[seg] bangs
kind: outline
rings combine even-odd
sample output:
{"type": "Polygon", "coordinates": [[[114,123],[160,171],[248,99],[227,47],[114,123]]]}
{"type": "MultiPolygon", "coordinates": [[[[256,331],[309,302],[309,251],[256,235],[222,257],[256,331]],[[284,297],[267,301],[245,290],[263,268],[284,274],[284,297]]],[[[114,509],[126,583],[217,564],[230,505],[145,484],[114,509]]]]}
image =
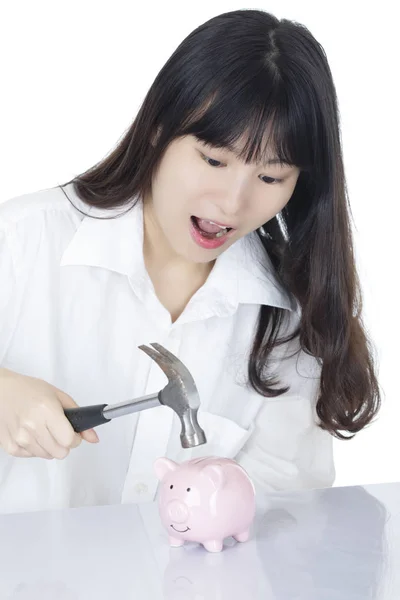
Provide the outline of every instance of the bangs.
{"type": "Polygon", "coordinates": [[[262,93],[252,81],[253,85],[246,83],[238,89],[223,88],[210,96],[188,114],[179,135],[193,135],[211,147],[228,149],[246,164],[275,164],[295,166],[304,171],[310,171],[313,164],[313,139],[319,139],[311,126],[316,120],[302,114],[295,102],[291,103],[281,84],[268,86],[263,76],[262,93]]]}

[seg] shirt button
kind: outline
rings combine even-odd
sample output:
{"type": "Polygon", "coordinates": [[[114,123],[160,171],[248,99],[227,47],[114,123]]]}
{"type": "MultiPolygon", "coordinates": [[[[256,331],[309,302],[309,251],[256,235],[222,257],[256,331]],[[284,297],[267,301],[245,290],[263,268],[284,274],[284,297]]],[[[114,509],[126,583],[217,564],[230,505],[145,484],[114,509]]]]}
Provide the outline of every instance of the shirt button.
{"type": "Polygon", "coordinates": [[[141,482],[135,485],[135,490],[138,494],[145,493],[148,491],[148,486],[145,484],[141,482]]]}

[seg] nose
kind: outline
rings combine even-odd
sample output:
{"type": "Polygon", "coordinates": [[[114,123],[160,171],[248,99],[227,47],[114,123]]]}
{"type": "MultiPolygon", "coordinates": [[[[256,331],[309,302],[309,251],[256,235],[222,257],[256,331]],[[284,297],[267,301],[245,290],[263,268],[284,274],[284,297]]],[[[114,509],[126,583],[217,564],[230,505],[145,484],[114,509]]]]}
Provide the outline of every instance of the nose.
{"type": "Polygon", "coordinates": [[[178,500],[173,500],[167,504],[167,509],[168,515],[171,520],[177,523],[183,523],[187,520],[189,513],[188,509],[184,503],[178,500]]]}
{"type": "Polygon", "coordinates": [[[222,190],[216,202],[217,203],[220,213],[227,217],[227,221],[231,220],[237,217],[246,202],[246,185],[245,181],[235,178],[222,190]]]}

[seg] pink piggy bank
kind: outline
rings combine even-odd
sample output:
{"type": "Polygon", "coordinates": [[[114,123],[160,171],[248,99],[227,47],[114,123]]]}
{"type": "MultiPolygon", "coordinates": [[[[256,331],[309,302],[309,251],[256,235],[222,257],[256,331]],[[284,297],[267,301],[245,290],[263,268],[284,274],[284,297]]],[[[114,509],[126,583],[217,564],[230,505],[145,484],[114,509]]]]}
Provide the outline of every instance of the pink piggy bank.
{"type": "Polygon", "coordinates": [[[181,546],[187,541],[201,543],[209,552],[221,552],[224,538],[232,536],[239,542],[246,542],[249,538],[251,525],[255,515],[256,506],[254,485],[245,470],[235,460],[218,457],[205,457],[192,459],[179,464],[163,456],[156,460],[154,466],[157,477],[162,483],[159,495],[159,511],[162,523],[168,531],[170,546],[181,546]]]}

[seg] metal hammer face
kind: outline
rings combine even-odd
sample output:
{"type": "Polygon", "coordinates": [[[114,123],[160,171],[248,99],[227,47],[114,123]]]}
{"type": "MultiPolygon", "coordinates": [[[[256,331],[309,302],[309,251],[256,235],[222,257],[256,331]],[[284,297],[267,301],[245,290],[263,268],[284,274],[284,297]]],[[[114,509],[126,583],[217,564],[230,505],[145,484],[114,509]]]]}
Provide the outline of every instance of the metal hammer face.
{"type": "Polygon", "coordinates": [[[160,404],[170,407],[178,416],[181,422],[181,444],[183,448],[190,448],[207,443],[205,433],[198,423],[197,415],[200,404],[199,394],[193,378],[191,374],[184,364],[173,354],[161,345],[156,343],[151,343],[152,348],[145,345],[138,346],[143,351],[157,363],[166,375],[169,381],[165,388],[159,392],[158,397],[160,404]]]}

